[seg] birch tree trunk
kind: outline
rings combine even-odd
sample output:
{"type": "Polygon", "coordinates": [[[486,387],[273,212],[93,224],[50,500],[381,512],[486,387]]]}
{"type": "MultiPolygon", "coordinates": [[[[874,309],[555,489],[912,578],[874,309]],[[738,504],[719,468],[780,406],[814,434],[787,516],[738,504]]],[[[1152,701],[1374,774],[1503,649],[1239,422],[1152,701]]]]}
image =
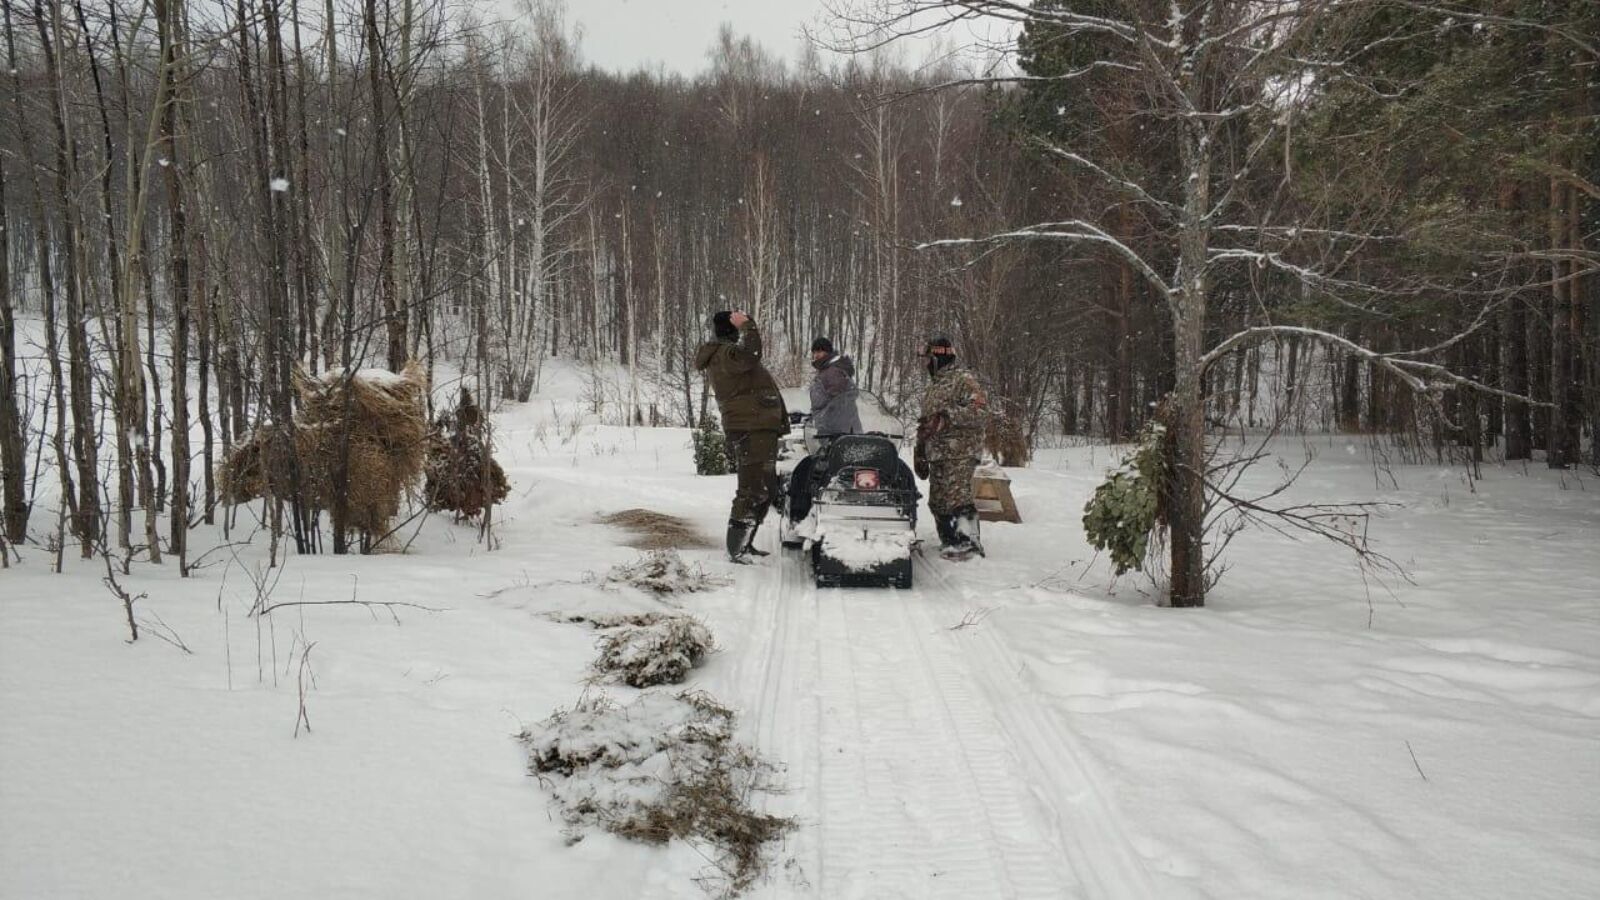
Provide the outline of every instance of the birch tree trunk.
{"type": "Polygon", "coordinates": [[[62,214],[61,246],[64,259],[65,318],[72,417],[72,448],[77,470],[77,503],[74,515],[74,532],[79,539],[82,558],[91,558],[101,534],[100,483],[92,381],[92,368],[80,279],[81,231],[77,209],[76,175],[77,145],[68,127],[68,111],[60,56],[62,27],[60,4],[52,4],[48,15],[43,0],[34,0],[34,17],[49,82],[49,102],[56,138],[56,191],[62,214]]]}

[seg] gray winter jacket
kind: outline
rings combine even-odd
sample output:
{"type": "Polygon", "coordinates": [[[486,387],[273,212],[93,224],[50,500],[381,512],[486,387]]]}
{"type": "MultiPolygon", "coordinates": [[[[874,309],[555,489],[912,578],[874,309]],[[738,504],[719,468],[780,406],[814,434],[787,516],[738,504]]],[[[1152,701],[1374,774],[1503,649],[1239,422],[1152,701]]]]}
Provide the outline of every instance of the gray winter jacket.
{"type": "Polygon", "coordinates": [[[817,365],[817,372],[810,385],[811,421],[817,435],[858,434],[862,427],[856,400],[857,390],[854,380],[855,368],[850,357],[836,355],[817,365]]]}

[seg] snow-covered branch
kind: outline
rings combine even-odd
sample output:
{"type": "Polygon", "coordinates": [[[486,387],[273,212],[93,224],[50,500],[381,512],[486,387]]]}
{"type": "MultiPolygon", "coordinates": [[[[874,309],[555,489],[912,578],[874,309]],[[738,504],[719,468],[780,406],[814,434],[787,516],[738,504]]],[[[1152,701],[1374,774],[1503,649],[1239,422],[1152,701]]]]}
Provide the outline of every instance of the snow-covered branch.
{"type": "Polygon", "coordinates": [[[1452,372],[1445,366],[1407,357],[1407,353],[1380,353],[1338,334],[1305,326],[1269,325],[1248,328],[1234,334],[1202,356],[1199,365],[1202,373],[1219,360],[1242,348],[1274,337],[1295,336],[1319,341],[1366,360],[1392,374],[1416,393],[1434,395],[1450,387],[1459,387],[1548,408],[1551,404],[1493,387],[1452,372]]]}
{"type": "Polygon", "coordinates": [[[1138,67],[1110,60],[1098,60],[1082,68],[1056,75],[1043,76],[1011,75],[976,76],[948,80],[923,86],[894,95],[898,97],[910,97],[959,87],[1016,84],[1043,84],[1058,83],[1075,80],[1101,70],[1111,69],[1138,71],[1138,67]]]}
{"type": "Polygon", "coordinates": [[[1138,184],[1116,175],[1083,156],[1041,140],[1036,142],[1052,155],[1073,163],[1094,173],[1120,190],[1133,196],[1141,201],[1152,205],[1166,212],[1175,214],[1181,211],[1177,205],[1154,197],[1138,184]]]}
{"type": "Polygon", "coordinates": [[[937,248],[1001,243],[1009,241],[1039,239],[1083,242],[1104,245],[1126,260],[1147,280],[1163,299],[1171,302],[1173,289],[1138,252],[1092,223],[1082,220],[1069,220],[1041,224],[979,238],[943,239],[917,244],[915,249],[922,250],[937,248]]]}
{"type": "Polygon", "coordinates": [[[1481,12],[1452,3],[1423,0],[1374,0],[1376,2],[1434,14],[1451,18],[1479,23],[1503,25],[1520,28],[1529,28],[1558,36],[1591,57],[1600,60],[1600,44],[1593,41],[1592,36],[1583,35],[1569,28],[1536,19],[1513,17],[1481,12]]]}
{"type": "Polygon", "coordinates": [[[1351,240],[1365,243],[1370,242],[1397,242],[1406,240],[1405,236],[1349,231],[1345,230],[1297,226],[1268,226],[1233,224],[1212,226],[1212,231],[1242,234],[1291,240],[1306,236],[1327,238],[1335,240],[1351,240]]]}

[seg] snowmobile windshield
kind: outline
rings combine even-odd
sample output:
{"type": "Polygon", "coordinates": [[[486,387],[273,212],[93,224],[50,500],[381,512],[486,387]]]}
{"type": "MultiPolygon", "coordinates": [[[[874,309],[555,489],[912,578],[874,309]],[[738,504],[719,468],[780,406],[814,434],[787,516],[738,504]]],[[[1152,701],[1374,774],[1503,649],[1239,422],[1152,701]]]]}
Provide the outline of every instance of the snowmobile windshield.
{"type": "Polygon", "coordinates": [[[862,433],[872,433],[881,434],[894,438],[903,438],[905,429],[899,419],[878,396],[866,391],[857,391],[856,401],[861,421],[862,433]]]}

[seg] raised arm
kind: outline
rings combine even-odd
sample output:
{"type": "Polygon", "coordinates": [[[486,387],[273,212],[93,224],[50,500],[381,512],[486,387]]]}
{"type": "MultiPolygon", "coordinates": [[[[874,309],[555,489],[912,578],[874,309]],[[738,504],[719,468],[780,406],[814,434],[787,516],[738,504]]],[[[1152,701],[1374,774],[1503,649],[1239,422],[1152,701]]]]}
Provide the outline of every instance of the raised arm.
{"type": "Polygon", "coordinates": [[[742,313],[735,313],[736,325],[739,329],[740,337],[738,349],[759,361],[763,355],[763,342],[758,328],[752,319],[742,313]]]}

